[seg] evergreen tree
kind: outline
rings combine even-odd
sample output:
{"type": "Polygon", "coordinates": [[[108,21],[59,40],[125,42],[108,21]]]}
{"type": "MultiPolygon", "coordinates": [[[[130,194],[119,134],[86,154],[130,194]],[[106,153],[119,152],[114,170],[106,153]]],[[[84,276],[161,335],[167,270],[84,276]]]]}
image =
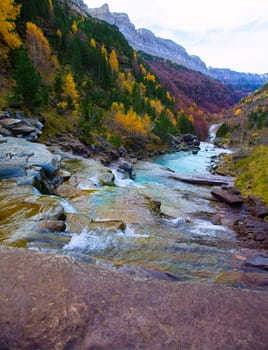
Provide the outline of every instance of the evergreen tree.
{"type": "Polygon", "coordinates": [[[16,67],[13,72],[13,77],[16,82],[16,86],[14,90],[15,96],[21,100],[22,104],[32,110],[36,107],[40,106],[42,101],[40,88],[41,86],[41,79],[40,75],[29,58],[26,49],[19,49],[14,53],[15,67],[16,67]]]}
{"type": "Polygon", "coordinates": [[[178,121],[178,127],[179,131],[183,134],[192,133],[194,133],[194,129],[192,121],[188,119],[185,113],[182,113],[179,118],[178,121]]]}

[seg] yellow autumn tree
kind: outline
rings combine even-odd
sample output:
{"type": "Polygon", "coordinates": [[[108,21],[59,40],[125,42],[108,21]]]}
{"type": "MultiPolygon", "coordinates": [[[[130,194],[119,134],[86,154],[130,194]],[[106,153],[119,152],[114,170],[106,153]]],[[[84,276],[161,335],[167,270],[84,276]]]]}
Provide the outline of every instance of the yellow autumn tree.
{"type": "Polygon", "coordinates": [[[147,73],[146,69],[145,68],[141,63],[140,65],[141,73],[144,75],[148,74],[147,73]]]}
{"type": "Polygon", "coordinates": [[[176,127],[177,121],[175,117],[173,112],[169,109],[167,107],[166,111],[166,115],[169,120],[174,127],[176,127]]]}
{"type": "Polygon", "coordinates": [[[77,88],[76,84],[73,77],[71,73],[68,73],[66,77],[64,86],[63,87],[63,92],[62,96],[65,101],[67,101],[69,109],[70,108],[77,109],[78,107],[79,94],[77,88]]]}
{"type": "Polygon", "coordinates": [[[57,29],[56,34],[60,40],[61,38],[62,40],[62,33],[60,29],[57,29]]]}
{"type": "Polygon", "coordinates": [[[115,117],[118,112],[119,112],[124,114],[125,112],[125,108],[123,103],[113,102],[111,106],[111,110],[112,116],[114,116],[115,117]]]}
{"type": "Polygon", "coordinates": [[[49,6],[49,8],[52,14],[54,11],[53,1],[52,0],[48,0],[49,6]]]}
{"type": "Polygon", "coordinates": [[[242,110],[239,108],[237,108],[234,114],[236,115],[234,116],[237,116],[241,114],[242,110]]]}
{"type": "Polygon", "coordinates": [[[1,0],[0,7],[0,57],[1,59],[5,58],[10,48],[14,49],[21,45],[21,41],[19,35],[15,31],[16,28],[15,21],[20,12],[20,5],[15,5],[13,0],[1,0]]]}
{"type": "Polygon", "coordinates": [[[149,135],[151,128],[151,121],[150,117],[146,114],[142,117],[136,113],[133,109],[131,109],[126,113],[125,113],[120,110],[117,112],[114,121],[114,127],[122,134],[128,136],[142,137],[146,137],[149,135]]]}
{"type": "Polygon", "coordinates": [[[77,22],[74,20],[71,27],[73,33],[76,33],[78,30],[77,22]]]}
{"type": "Polygon", "coordinates": [[[28,50],[29,56],[33,63],[39,71],[44,82],[46,83],[50,83],[53,76],[57,68],[58,64],[57,57],[53,55],[48,41],[44,35],[41,29],[35,24],[31,22],[26,22],[26,45],[28,50]]]}
{"type": "Polygon", "coordinates": [[[89,43],[91,47],[94,47],[92,48],[96,49],[96,42],[94,38],[91,38],[89,43]]]}
{"type": "Polygon", "coordinates": [[[154,82],[156,81],[156,77],[152,74],[151,73],[147,73],[145,77],[146,79],[146,80],[154,82]]]}
{"type": "Polygon", "coordinates": [[[113,72],[118,72],[119,68],[119,62],[115,51],[114,48],[111,52],[109,59],[109,62],[111,66],[113,72]]]}
{"type": "Polygon", "coordinates": [[[123,88],[123,84],[126,79],[126,75],[125,72],[119,72],[118,76],[117,81],[118,86],[122,89],[123,88]]]}
{"type": "Polygon", "coordinates": [[[155,109],[156,115],[159,116],[163,110],[164,108],[160,100],[156,99],[157,100],[152,99],[151,101],[150,99],[150,106],[155,109]]]}
{"type": "Polygon", "coordinates": [[[129,93],[131,93],[133,89],[133,87],[135,84],[135,80],[131,72],[128,72],[127,75],[126,80],[123,82],[122,87],[123,89],[129,93]]]}
{"type": "Polygon", "coordinates": [[[101,47],[101,52],[104,56],[106,60],[108,59],[107,52],[106,48],[105,47],[103,43],[101,47]]]}

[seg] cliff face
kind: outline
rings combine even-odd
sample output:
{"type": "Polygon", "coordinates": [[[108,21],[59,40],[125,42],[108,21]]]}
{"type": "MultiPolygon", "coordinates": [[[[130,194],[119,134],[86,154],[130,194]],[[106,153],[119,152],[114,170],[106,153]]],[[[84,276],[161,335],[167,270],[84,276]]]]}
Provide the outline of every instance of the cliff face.
{"type": "Polygon", "coordinates": [[[204,62],[198,57],[189,55],[183,47],[170,40],[160,38],[156,36],[149,30],[143,28],[141,29],[136,29],[134,25],[130,21],[128,15],[123,13],[111,13],[107,4],[95,9],[89,9],[89,14],[94,17],[105,21],[118,27],[130,44],[135,50],[140,50],[151,55],[160,57],[185,66],[185,67],[196,70],[208,75],[208,70],[204,62]]]}
{"type": "MultiPolygon", "coordinates": [[[[176,63],[197,71],[228,84],[245,93],[251,92],[265,83],[268,79],[268,73],[261,75],[236,72],[229,69],[209,68],[206,65],[198,56],[188,54],[184,48],[173,41],[157,37],[150,31],[146,29],[136,29],[134,25],[130,22],[128,15],[124,13],[111,13],[107,4],[101,6],[103,7],[92,9],[88,9],[88,13],[92,16],[101,20],[103,20],[111,24],[116,25],[128,41],[131,46],[136,50],[140,50],[151,55],[159,57],[176,63]]],[[[76,0],[76,2],[80,2],[83,0],[76,0]]]]}

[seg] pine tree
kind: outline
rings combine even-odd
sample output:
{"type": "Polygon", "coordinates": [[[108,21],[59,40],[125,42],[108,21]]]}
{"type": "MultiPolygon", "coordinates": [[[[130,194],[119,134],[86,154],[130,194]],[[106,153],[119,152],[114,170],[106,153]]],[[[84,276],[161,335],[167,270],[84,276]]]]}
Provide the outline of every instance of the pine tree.
{"type": "Polygon", "coordinates": [[[15,65],[16,67],[13,73],[13,77],[16,82],[15,93],[15,97],[21,99],[22,104],[32,110],[41,105],[42,102],[40,89],[41,85],[41,79],[40,75],[29,58],[26,49],[18,49],[14,55],[15,59],[15,65]]]}

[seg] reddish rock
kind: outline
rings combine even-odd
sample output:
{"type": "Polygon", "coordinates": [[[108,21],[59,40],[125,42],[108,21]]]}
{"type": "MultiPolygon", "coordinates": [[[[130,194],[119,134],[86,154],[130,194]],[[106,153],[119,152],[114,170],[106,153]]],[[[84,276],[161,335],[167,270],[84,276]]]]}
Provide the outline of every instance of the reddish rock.
{"type": "Polygon", "coordinates": [[[224,190],[226,189],[218,189],[216,188],[211,190],[211,194],[217,199],[232,206],[234,206],[241,205],[243,202],[243,198],[240,196],[241,195],[234,190],[230,189],[224,190]]]}
{"type": "Polygon", "coordinates": [[[0,298],[0,349],[58,349],[77,349],[81,350],[96,349],[122,350],[127,349],[193,349],[256,350],[267,349],[268,339],[267,325],[268,321],[268,292],[236,289],[220,286],[195,283],[168,282],[159,280],[147,281],[136,281],[132,278],[91,265],[87,265],[65,256],[59,256],[12,248],[0,247],[1,269],[0,298]]]}
{"type": "Polygon", "coordinates": [[[255,195],[249,195],[248,198],[249,203],[251,207],[253,214],[261,218],[266,218],[264,217],[268,216],[268,208],[265,204],[261,199],[261,198],[255,195]]]}
{"type": "Polygon", "coordinates": [[[58,220],[44,220],[39,222],[36,228],[37,231],[42,232],[64,232],[66,229],[66,224],[64,221],[58,220]]]}

